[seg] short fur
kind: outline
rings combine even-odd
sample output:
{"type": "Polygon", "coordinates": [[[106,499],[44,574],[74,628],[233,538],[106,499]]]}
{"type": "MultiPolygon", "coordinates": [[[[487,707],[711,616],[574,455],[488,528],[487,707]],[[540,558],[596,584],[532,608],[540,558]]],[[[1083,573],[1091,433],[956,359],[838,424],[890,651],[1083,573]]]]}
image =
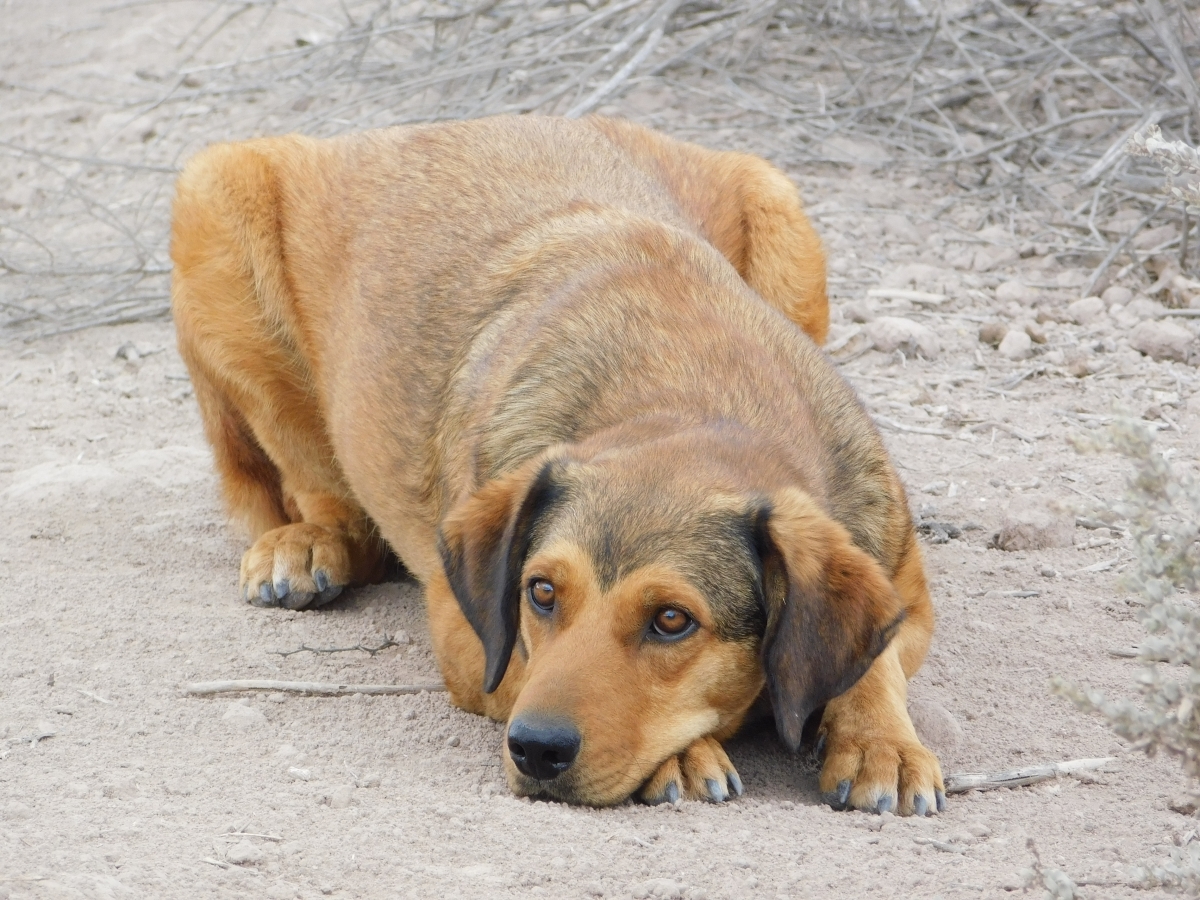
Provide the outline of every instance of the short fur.
{"type": "Polygon", "coordinates": [[[380,579],[392,550],[425,588],[434,648],[454,703],[504,721],[527,712],[571,722],[583,739],[569,772],[539,783],[506,762],[513,790],[593,804],[719,794],[740,783],[719,742],[735,732],[760,694],[770,697],[781,737],[795,748],[808,715],[822,707],[826,756],[820,784],[840,805],[922,812],[943,788],[937,761],[917,740],[905,708],[906,679],[922,664],[934,620],[904,492],[865,411],[819,349],[828,325],[823,252],[789,180],[760,158],[705,150],[617,120],[504,117],[452,124],[398,128],[321,141],[293,136],[214,146],[192,160],[179,180],[172,235],[173,303],[179,338],[229,507],[251,534],[241,573],[243,597],[258,605],[307,606],[328,602],[344,585],[380,579]],[[664,606],[686,611],[699,629],[679,642],[659,641],[647,624],[664,606]],[[534,578],[552,581],[557,601],[549,616],[533,610],[524,592],[534,578]]]}

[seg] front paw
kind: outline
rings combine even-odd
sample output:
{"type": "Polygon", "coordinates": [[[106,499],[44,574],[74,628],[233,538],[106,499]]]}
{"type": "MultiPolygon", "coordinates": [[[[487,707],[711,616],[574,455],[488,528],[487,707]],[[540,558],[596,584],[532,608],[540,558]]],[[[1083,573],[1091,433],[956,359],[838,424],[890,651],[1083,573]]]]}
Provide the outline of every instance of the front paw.
{"type": "Polygon", "coordinates": [[[683,799],[723,802],[733,796],[741,796],[743,789],[741,779],[718,741],[710,737],[704,737],[694,742],[682,753],[668,758],[642,787],[637,795],[641,801],[652,805],[666,802],[673,803],[683,799]]]}
{"type": "Polygon", "coordinates": [[[820,778],[822,797],[835,809],[854,809],[871,812],[895,812],[901,815],[931,815],[946,809],[946,799],[940,765],[936,757],[914,737],[890,735],[885,733],[839,734],[835,729],[822,731],[818,743],[818,752],[825,752],[820,778]]]}
{"type": "Polygon", "coordinates": [[[262,535],[244,555],[241,567],[242,598],[254,606],[296,609],[322,605],[335,599],[351,579],[351,556],[345,534],[332,528],[306,523],[295,523],[276,528],[262,535]]]}

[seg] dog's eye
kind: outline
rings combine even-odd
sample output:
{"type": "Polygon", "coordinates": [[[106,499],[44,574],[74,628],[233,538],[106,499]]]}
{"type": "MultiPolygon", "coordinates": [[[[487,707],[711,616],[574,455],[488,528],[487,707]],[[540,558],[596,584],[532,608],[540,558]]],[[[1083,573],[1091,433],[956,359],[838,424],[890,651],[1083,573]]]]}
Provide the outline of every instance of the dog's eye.
{"type": "Polygon", "coordinates": [[[651,622],[652,631],[658,636],[666,639],[678,638],[690,633],[695,621],[686,613],[676,608],[666,607],[657,612],[651,622]]]}
{"type": "Polygon", "coordinates": [[[555,602],[555,589],[551,583],[543,579],[535,579],[529,584],[528,593],[530,601],[539,612],[548,613],[553,610],[555,602]]]}

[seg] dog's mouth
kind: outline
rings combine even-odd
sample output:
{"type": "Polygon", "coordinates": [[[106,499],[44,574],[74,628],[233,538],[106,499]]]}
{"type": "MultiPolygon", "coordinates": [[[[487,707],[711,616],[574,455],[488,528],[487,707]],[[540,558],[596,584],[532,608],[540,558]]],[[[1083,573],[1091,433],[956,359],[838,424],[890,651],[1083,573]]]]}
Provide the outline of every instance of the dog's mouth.
{"type": "Polygon", "coordinates": [[[615,774],[611,777],[596,778],[593,773],[575,767],[551,779],[539,779],[530,777],[518,771],[508,759],[505,766],[510,788],[515,796],[555,801],[584,806],[605,807],[620,804],[631,796],[640,786],[641,781],[631,780],[627,774],[615,774]]]}

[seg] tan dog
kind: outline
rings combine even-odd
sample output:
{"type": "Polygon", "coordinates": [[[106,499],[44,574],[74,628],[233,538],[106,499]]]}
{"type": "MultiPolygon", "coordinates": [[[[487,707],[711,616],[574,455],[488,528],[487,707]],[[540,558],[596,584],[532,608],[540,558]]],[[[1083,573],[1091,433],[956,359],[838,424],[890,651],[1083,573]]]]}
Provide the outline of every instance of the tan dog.
{"type": "Polygon", "coordinates": [[[172,237],[174,318],[228,503],[254,541],[242,562],[242,595],[256,605],[298,608],[328,602],[346,585],[380,578],[391,548],[425,588],[434,649],[454,703],[508,723],[505,765],[513,791],[593,804],[725,797],[742,785],[722,748],[765,688],[783,741],[798,748],[806,719],[817,712],[825,754],[820,786],[835,806],[926,814],[944,805],[938,760],[919,743],[906,711],[906,680],[922,664],[934,619],[904,493],[867,414],[818,348],[828,324],[823,253],[788,179],[757,157],[707,151],[623,122],[522,117],[386,130],[323,141],[294,136],[212,147],[193,160],[179,180],[172,237]]]}

